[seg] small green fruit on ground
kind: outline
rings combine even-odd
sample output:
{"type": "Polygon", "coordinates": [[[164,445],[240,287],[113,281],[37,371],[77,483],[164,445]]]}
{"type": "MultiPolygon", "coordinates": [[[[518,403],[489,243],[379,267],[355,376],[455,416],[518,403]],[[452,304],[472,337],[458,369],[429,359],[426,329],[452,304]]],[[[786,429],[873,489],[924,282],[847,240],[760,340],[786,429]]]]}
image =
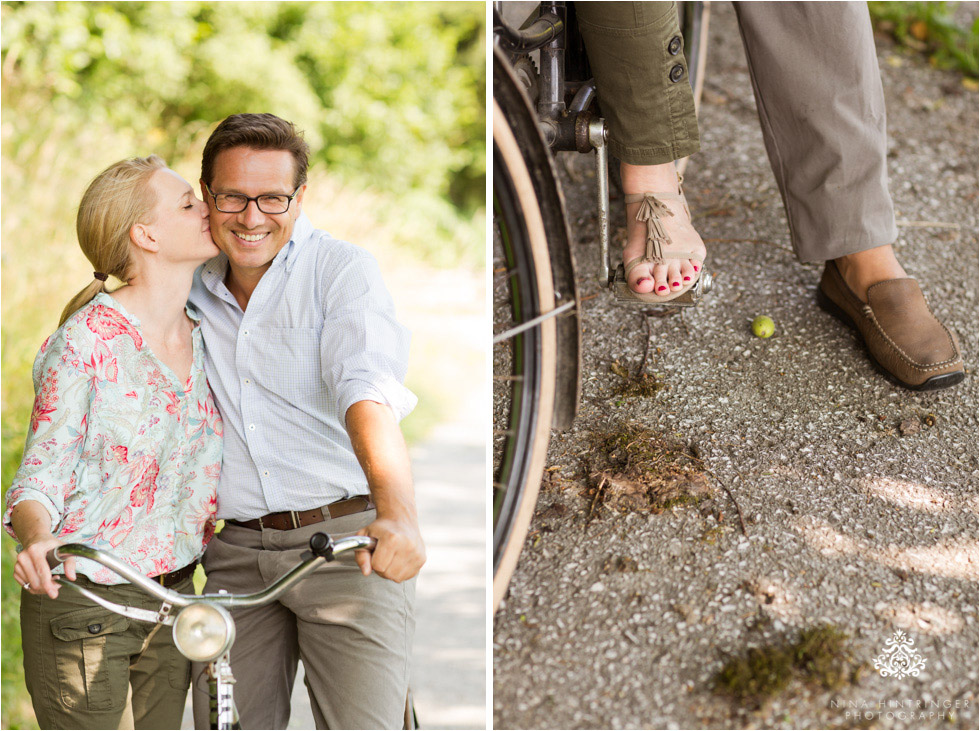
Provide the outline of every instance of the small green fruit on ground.
{"type": "Polygon", "coordinates": [[[769,338],[774,334],[775,328],[775,323],[769,316],[757,316],[752,323],[752,328],[753,332],[757,337],[764,338],[769,338]]]}

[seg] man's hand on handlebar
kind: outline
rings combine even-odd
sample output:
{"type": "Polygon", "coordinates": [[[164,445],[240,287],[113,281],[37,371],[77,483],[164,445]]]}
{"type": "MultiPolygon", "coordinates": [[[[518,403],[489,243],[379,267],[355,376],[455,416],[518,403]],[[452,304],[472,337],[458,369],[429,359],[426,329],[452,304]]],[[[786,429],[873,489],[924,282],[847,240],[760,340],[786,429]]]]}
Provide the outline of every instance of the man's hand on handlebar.
{"type": "MultiPolygon", "coordinates": [[[[46,594],[53,599],[58,597],[59,585],[53,578],[47,559],[47,553],[63,543],[49,533],[45,536],[40,536],[30,543],[24,545],[23,550],[18,554],[13,575],[20,585],[28,584],[28,591],[34,595],[46,594]]],[[[76,578],[74,557],[69,557],[64,561],[65,576],[73,582],[76,578]]]]}
{"type": "Polygon", "coordinates": [[[363,550],[355,551],[355,557],[363,575],[368,576],[373,571],[382,577],[399,583],[415,577],[426,560],[425,550],[416,521],[410,518],[396,519],[381,517],[357,533],[373,537],[378,541],[373,553],[363,550]]]}

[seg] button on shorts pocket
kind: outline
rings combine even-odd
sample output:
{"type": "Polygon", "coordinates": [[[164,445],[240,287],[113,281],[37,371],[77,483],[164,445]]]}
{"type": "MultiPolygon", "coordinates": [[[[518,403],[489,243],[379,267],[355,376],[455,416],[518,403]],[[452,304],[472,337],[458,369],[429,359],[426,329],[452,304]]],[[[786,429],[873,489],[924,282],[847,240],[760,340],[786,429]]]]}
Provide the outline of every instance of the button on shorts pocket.
{"type": "Polygon", "coordinates": [[[128,690],[128,662],[121,634],[129,628],[129,620],[100,608],[73,611],[50,620],[51,633],[57,641],[54,650],[61,699],[67,708],[85,708],[90,711],[112,711],[121,708],[126,702],[128,690]],[[121,657],[120,661],[113,662],[115,657],[121,657]]]}

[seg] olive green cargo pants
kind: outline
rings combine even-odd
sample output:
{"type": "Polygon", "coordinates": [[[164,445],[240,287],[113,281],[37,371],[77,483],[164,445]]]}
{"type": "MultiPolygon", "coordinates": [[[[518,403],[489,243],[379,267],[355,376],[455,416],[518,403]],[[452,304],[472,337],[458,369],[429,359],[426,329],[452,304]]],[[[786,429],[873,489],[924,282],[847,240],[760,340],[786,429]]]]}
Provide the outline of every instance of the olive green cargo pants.
{"type": "MultiPolygon", "coordinates": [[[[70,589],[62,587],[56,600],[21,591],[21,628],[26,682],[40,729],[179,729],[190,679],[190,662],[175,648],[170,627],[131,620],[108,611],[70,589]]],[[[160,601],[127,584],[103,587],[79,575],[77,583],[116,603],[153,610],[159,609],[160,601]]],[[[171,588],[184,594],[194,591],[191,577],[171,588]]]]}
{"type": "MultiPolygon", "coordinates": [[[[735,7],[767,153],[786,211],[792,243],[801,262],[820,262],[891,243],[898,237],[887,179],[885,103],[869,16],[865,2],[735,2],[735,7]]],[[[684,131],[686,108],[676,101],[687,85],[686,63],[668,51],[676,29],[674,3],[582,3],[576,4],[603,111],[609,126],[610,152],[630,164],[658,164],[690,154],[691,133],[684,131]],[[684,64],[683,83],[670,84],[670,72],[675,64],[684,64]]],[[[711,53],[709,47],[706,79],[711,78],[711,53]]],[[[724,156],[725,150],[712,150],[711,156],[724,156]]]]}
{"type": "Polygon", "coordinates": [[[635,165],[663,164],[691,155],[699,150],[699,135],[693,95],[688,74],[675,2],[575,2],[576,15],[596,82],[598,98],[607,123],[609,152],[616,158],[635,165]]]}

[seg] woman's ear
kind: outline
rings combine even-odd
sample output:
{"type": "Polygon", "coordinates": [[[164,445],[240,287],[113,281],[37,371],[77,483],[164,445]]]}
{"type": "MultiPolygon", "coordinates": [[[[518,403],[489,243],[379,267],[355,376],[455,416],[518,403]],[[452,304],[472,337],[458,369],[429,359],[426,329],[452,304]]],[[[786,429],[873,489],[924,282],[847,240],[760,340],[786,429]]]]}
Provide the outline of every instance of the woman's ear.
{"type": "Polygon", "coordinates": [[[155,239],[149,226],[141,223],[137,223],[132,226],[130,230],[130,237],[132,242],[139,248],[148,252],[155,252],[159,251],[159,245],[155,239]]]}

